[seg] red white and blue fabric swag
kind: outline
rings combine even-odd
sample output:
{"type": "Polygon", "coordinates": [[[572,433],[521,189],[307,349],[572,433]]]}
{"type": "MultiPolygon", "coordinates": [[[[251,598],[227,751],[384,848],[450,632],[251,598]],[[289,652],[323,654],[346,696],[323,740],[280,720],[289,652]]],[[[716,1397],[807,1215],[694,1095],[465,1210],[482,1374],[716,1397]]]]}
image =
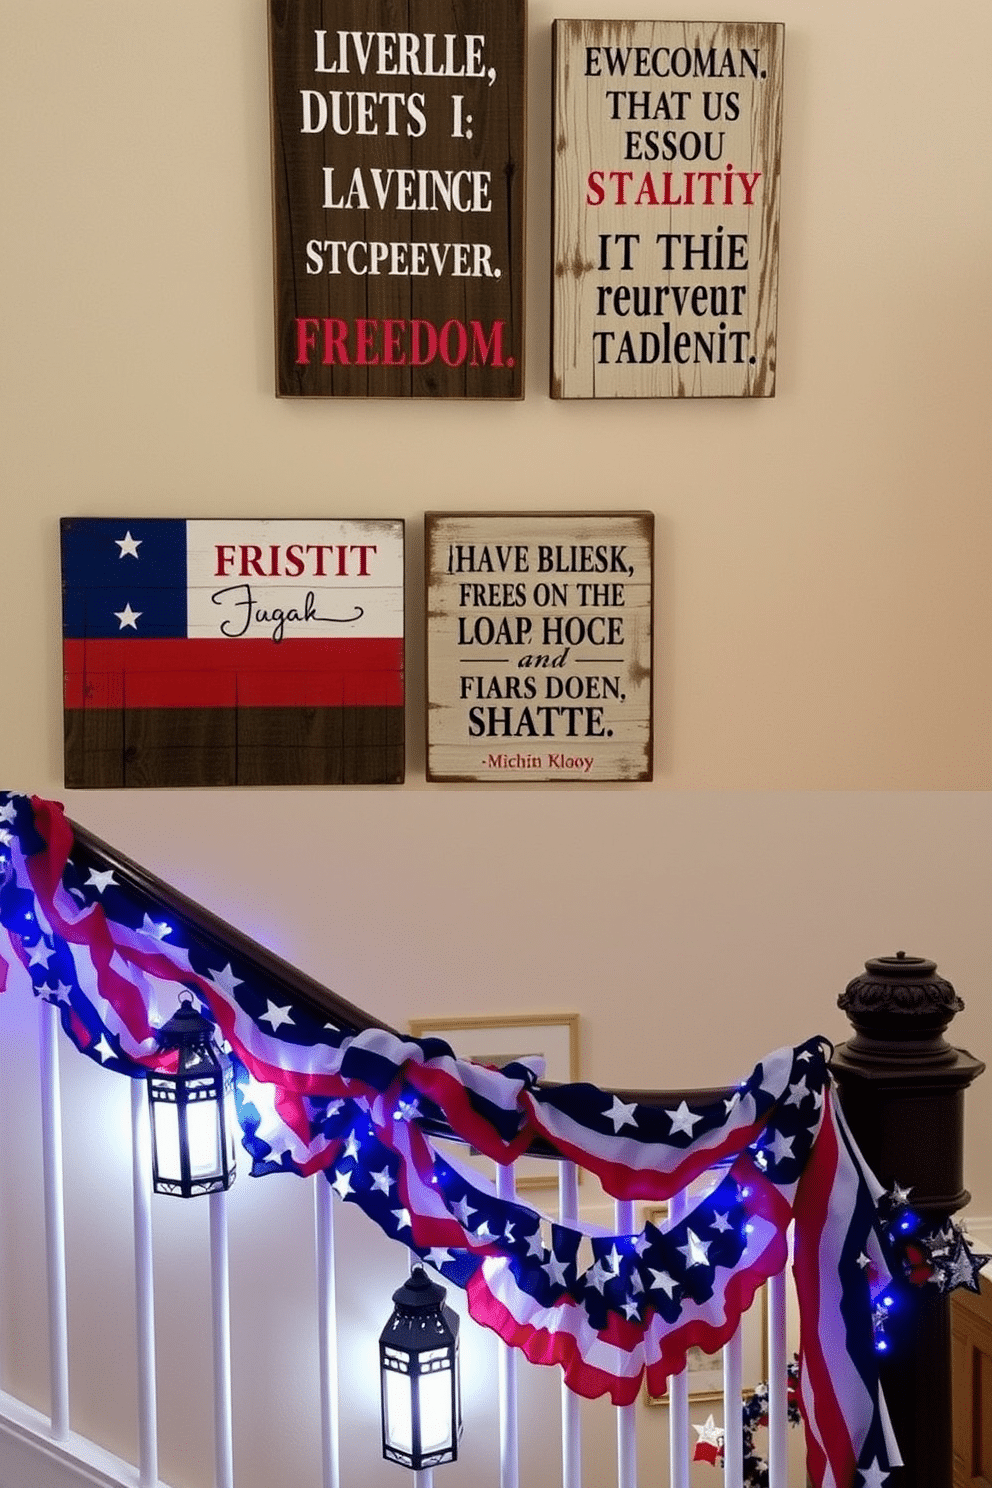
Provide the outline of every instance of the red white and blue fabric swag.
{"type": "Polygon", "coordinates": [[[0,946],[27,969],[36,995],[58,1006],[63,1029],[78,1049],[110,1069],[136,1078],[173,1057],[159,1053],[155,1033],[175,1010],[180,990],[192,990],[232,1051],[241,1132],[255,1174],[324,1172],[335,1191],[466,1292],[470,1314],[536,1363],[561,1365],[568,1384],[581,1395],[630,1404],[644,1382],[658,1395],[694,1345],[713,1353],[731,1337],[762,1283],[787,1264],[787,1229],[794,1220],[794,1262],[801,1326],[799,1394],[815,1488],[852,1488],[882,1481],[899,1459],[881,1397],[873,1332],[873,1294],[889,1281],[875,1179],[867,1172],[833,1099],[823,1039],[770,1053],[726,1101],[649,1108],[584,1083],[541,1088],[539,1059],[493,1070],[459,1060],[443,1040],[406,1038],[378,1029],[351,1036],[323,1023],[238,959],[237,952],[169,922],[160,905],[75,846],[72,831],[58,803],[0,793],[0,946]],[[500,1199],[485,1178],[441,1149],[429,1129],[439,1121],[498,1164],[513,1162],[537,1137],[594,1174],[616,1199],[663,1202],[706,1174],[711,1184],[679,1221],[614,1235],[551,1222],[525,1202],[500,1199]]]}

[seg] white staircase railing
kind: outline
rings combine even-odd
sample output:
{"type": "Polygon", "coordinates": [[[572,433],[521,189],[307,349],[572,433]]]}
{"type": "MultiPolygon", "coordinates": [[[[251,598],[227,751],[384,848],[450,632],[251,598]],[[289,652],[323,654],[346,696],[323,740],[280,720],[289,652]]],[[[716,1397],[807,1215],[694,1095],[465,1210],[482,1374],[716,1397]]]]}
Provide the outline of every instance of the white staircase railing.
{"type": "MultiPolygon", "coordinates": [[[[87,1111],[65,1104],[59,1061],[61,1038],[56,1007],[37,1003],[42,1129],[24,1129],[15,1110],[3,1110],[8,1142],[40,1146],[47,1254],[34,1275],[13,1275],[5,1268],[0,1298],[0,1340],[9,1326],[2,1307],[17,1289],[45,1290],[48,1322],[48,1403],[42,1412],[16,1399],[17,1379],[5,1379],[0,1402],[0,1488],[28,1488],[23,1454],[35,1455],[46,1488],[89,1482],[156,1488],[159,1482],[159,1372],[184,1368],[156,1336],[156,1316],[188,1305],[182,1291],[169,1293],[169,1277],[155,1265],[153,1234],[158,1204],[174,1205],[173,1199],[152,1200],[147,1101],[144,1081],[131,1082],[131,1157],[120,1176],[132,1189],[126,1203],[108,1205],[107,1224],[126,1207],[133,1216],[134,1277],[106,1277],[106,1283],[133,1297],[138,1460],[131,1465],[74,1432],[70,1369],[73,1271],[67,1247],[63,1132],[87,1121],[87,1111]]],[[[360,1363],[352,1358],[354,1326],[341,1336],[339,1324],[343,1277],[355,1275],[354,1256],[336,1262],[333,1195],[320,1174],[311,1183],[314,1207],[314,1312],[302,1341],[296,1368],[319,1379],[319,1419],[300,1420],[300,1429],[315,1436],[319,1488],[344,1488],[341,1445],[344,1434],[356,1431],[350,1388],[360,1363]]],[[[261,1488],[250,1455],[238,1450],[233,1375],[251,1365],[232,1352],[232,1321],[235,1326],[244,1286],[232,1285],[228,1194],[209,1195],[210,1317],[194,1314],[186,1324],[209,1332],[212,1367],[214,1459],[187,1488],[261,1488]]],[[[484,1488],[536,1488],[529,1439],[521,1428],[521,1390],[527,1391],[535,1368],[497,1339],[497,1440],[484,1488]]],[[[786,1383],[786,1295],[784,1274],[768,1285],[769,1488],[787,1488],[789,1477],[786,1383]]],[[[719,1469],[692,1466],[693,1423],[687,1372],[669,1380],[669,1488],[689,1488],[690,1481],[720,1487],[719,1469]]],[[[640,1402],[616,1409],[616,1488],[636,1488],[665,1482],[664,1465],[653,1459],[647,1469],[638,1466],[638,1443],[644,1411],[640,1402]]],[[[583,1400],[561,1386],[561,1488],[607,1488],[582,1475],[583,1400]]],[[[354,1488],[380,1484],[401,1488],[404,1469],[381,1462],[379,1439],[365,1411],[357,1453],[362,1465],[354,1488]]],[[[738,1422],[744,1381],[740,1335],[724,1349],[724,1399],[706,1408],[730,1423],[738,1422]]],[[[580,1217],[578,1175],[573,1163],[559,1164],[560,1219],[567,1224],[580,1217]]],[[[743,1488],[740,1430],[727,1430],[725,1488],[743,1488]]],[[[469,1481],[480,1488],[477,1452],[468,1468],[460,1461],[437,1471],[439,1488],[469,1481]]],[[[617,1202],[614,1217],[617,1234],[635,1234],[642,1227],[633,1203],[617,1202]]],[[[498,1169],[499,1197],[514,1197],[513,1170],[498,1169]]],[[[375,1311],[384,1322],[391,1288],[384,1283],[375,1311]]],[[[686,1209],[683,1195],[670,1204],[669,1220],[676,1223],[686,1209]]],[[[30,1200],[2,1190],[2,1205],[30,1200]]],[[[418,1488],[431,1488],[428,1472],[413,1475],[418,1488]]],[[[471,1342],[464,1340],[463,1359],[471,1354],[471,1342]]],[[[6,1059],[21,1056],[7,1045],[6,1059]]]]}

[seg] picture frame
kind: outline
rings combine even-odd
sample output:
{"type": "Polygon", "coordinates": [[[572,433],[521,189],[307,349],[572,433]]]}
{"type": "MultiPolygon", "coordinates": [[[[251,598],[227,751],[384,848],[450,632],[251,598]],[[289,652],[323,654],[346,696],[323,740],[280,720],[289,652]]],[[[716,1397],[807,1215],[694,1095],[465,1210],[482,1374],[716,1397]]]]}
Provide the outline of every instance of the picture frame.
{"type": "MultiPolygon", "coordinates": [[[[767,1283],[758,1288],[751,1306],[742,1318],[743,1342],[742,1399],[748,1399],[758,1383],[768,1379],[768,1352],[767,1283]]],[[[686,1367],[689,1380],[689,1405],[712,1403],[723,1398],[723,1375],[722,1350],[710,1355],[697,1346],[688,1350],[686,1367]]],[[[643,1219],[662,1228],[668,1216],[668,1205],[646,1208],[643,1219]]],[[[649,1406],[668,1406],[671,1400],[668,1389],[660,1395],[651,1395],[645,1386],[644,1397],[649,1406]]]]}
{"type": "MultiPolygon", "coordinates": [[[[501,1067],[517,1059],[540,1054],[546,1061],[545,1075],[548,1080],[569,1083],[578,1080],[580,1064],[579,1043],[579,1013],[569,1013],[446,1016],[438,1018],[416,1018],[409,1021],[409,1031],[417,1038],[440,1037],[450,1044],[457,1056],[473,1062],[501,1067]]],[[[517,1190],[557,1187],[557,1164],[549,1159],[523,1157],[515,1165],[517,1190]]],[[[475,1152],[469,1160],[488,1176],[492,1176],[495,1164],[475,1152]]]]}

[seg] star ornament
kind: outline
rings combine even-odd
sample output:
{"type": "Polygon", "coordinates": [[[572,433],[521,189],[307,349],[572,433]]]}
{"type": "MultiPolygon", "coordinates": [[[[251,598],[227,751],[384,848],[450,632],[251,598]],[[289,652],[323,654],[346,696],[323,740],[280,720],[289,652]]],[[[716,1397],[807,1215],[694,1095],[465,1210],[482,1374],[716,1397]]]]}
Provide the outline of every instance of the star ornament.
{"type": "Polygon", "coordinates": [[[693,1456],[693,1461],[704,1461],[714,1464],[724,1455],[724,1433],[722,1428],[716,1425],[712,1412],[702,1425],[694,1424],[693,1428],[697,1435],[693,1456]]]}

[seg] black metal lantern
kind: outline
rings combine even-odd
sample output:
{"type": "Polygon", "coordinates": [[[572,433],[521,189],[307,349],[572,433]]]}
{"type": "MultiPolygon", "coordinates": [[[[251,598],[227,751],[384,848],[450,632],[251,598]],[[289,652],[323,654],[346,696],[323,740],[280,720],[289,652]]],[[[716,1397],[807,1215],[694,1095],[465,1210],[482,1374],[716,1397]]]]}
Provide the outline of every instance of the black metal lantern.
{"type": "Polygon", "coordinates": [[[152,1138],[153,1188],[156,1193],[190,1197],[230,1189],[236,1173],[234,1142],[233,1079],[230,1063],[224,1058],[213,1037],[213,1025],[193,1006],[192,995],[187,992],[178,1009],[159,1032],[159,1049],[179,1051],[176,1072],[150,1071],[148,1077],[152,1138]]]}
{"type": "Polygon", "coordinates": [[[421,1266],[414,1267],[407,1281],[393,1294],[394,1310],[380,1337],[383,1457],[417,1471],[456,1460],[461,1427],[457,1314],[444,1304],[445,1288],[431,1281],[421,1266]]]}

